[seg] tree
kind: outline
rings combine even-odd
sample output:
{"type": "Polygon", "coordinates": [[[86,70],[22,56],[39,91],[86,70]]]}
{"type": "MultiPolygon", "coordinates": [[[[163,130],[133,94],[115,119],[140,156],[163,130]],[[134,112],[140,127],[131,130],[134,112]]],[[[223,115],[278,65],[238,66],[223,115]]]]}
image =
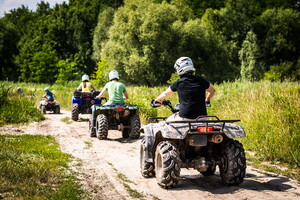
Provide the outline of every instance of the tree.
{"type": "Polygon", "coordinates": [[[17,67],[14,63],[14,57],[18,52],[17,45],[18,39],[19,41],[19,36],[15,27],[11,22],[6,23],[3,19],[0,19],[0,80],[4,80],[17,81],[19,72],[17,67]]]}
{"type": "Polygon", "coordinates": [[[258,47],[257,41],[258,43],[257,38],[253,31],[249,31],[247,34],[246,38],[243,43],[240,51],[239,54],[241,62],[241,75],[242,79],[250,80],[252,81],[256,80],[260,80],[265,72],[265,65],[263,61],[262,62],[262,57],[259,46],[258,47]]]}

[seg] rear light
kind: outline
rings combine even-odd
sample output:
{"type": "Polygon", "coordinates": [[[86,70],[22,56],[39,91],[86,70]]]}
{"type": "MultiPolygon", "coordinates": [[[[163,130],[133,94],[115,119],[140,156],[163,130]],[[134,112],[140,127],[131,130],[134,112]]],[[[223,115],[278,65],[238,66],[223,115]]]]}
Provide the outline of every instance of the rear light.
{"type": "Polygon", "coordinates": [[[118,112],[119,111],[123,111],[123,107],[117,107],[118,112]]]}
{"type": "Polygon", "coordinates": [[[86,100],[91,100],[91,98],[86,98],[86,100]]]}
{"type": "Polygon", "coordinates": [[[199,126],[201,127],[197,127],[197,132],[212,132],[213,131],[213,127],[199,126]]]}
{"type": "Polygon", "coordinates": [[[49,102],[49,104],[53,104],[53,102],[49,102]]]}

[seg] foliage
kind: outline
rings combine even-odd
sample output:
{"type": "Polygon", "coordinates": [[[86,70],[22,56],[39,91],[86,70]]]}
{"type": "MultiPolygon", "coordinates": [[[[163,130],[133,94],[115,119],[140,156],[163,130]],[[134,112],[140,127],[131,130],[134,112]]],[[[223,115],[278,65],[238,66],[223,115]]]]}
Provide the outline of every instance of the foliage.
{"type": "Polygon", "coordinates": [[[13,123],[25,123],[33,121],[39,121],[45,119],[44,117],[40,112],[35,106],[35,103],[34,98],[21,96],[16,92],[18,91],[14,91],[12,85],[7,85],[7,83],[5,82],[0,82],[0,98],[1,102],[0,107],[0,126],[13,123]]]}
{"type": "Polygon", "coordinates": [[[268,160],[286,163],[295,168],[300,167],[300,151],[299,147],[300,141],[300,134],[299,130],[300,126],[300,113],[299,102],[300,87],[299,83],[294,82],[272,82],[262,81],[260,82],[243,82],[225,83],[215,86],[218,94],[211,100],[212,106],[208,111],[210,115],[216,115],[223,119],[241,119],[241,124],[245,129],[247,136],[241,140],[247,150],[254,151],[260,160],[268,160]]]}
{"type": "Polygon", "coordinates": [[[257,38],[255,34],[251,31],[249,31],[242,45],[242,47],[239,53],[241,62],[241,75],[242,79],[250,80],[254,81],[255,80],[259,80],[261,79],[264,72],[265,72],[263,60],[262,62],[261,57],[261,53],[257,43],[257,38]]]}
{"type": "Polygon", "coordinates": [[[108,72],[109,74],[108,68],[108,64],[107,60],[104,59],[102,60],[98,63],[98,68],[96,72],[92,77],[92,78],[95,79],[90,81],[97,87],[103,87],[106,83],[108,80],[108,72]]]}
{"type": "Polygon", "coordinates": [[[80,189],[80,185],[73,173],[68,167],[68,163],[70,162],[70,156],[59,151],[58,145],[53,137],[49,136],[33,135],[24,135],[20,136],[12,135],[0,135],[0,181],[1,179],[0,191],[6,191],[1,193],[1,198],[16,199],[82,199],[84,192],[80,189]]]}
{"type": "Polygon", "coordinates": [[[278,0],[274,1],[250,0],[213,0],[209,1],[197,0],[128,0],[124,1],[106,0],[71,0],[67,3],[57,4],[51,9],[47,2],[41,1],[34,12],[23,6],[7,13],[0,20],[0,80],[52,83],[56,82],[61,83],[76,79],[83,74],[92,75],[102,69],[98,63],[106,59],[108,66],[103,73],[115,68],[119,71],[124,81],[133,84],[153,86],[162,85],[171,77],[175,60],[182,56],[189,56],[194,61],[198,74],[204,76],[211,82],[219,83],[225,80],[235,80],[241,77],[253,80],[259,80],[265,77],[270,79],[293,80],[298,81],[298,62],[300,55],[300,40],[298,36],[300,24],[300,6],[298,0],[278,0]],[[44,73],[49,73],[49,78],[45,79],[44,73]]]}

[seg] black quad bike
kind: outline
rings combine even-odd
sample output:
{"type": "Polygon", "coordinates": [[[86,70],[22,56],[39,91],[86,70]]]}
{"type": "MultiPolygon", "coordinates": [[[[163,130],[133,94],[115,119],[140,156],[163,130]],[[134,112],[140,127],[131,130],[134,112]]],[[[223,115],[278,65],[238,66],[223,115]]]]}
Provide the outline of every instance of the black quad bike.
{"type": "MultiPolygon", "coordinates": [[[[142,176],[146,178],[156,176],[157,181],[160,186],[166,189],[178,185],[180,174],[180,168],[193,168],[197,170],[204,176],[214,175],[217,166],[219,166],[220,174],[222,182],[226,185],[238,185],[243,182],[246,170],[246,159],[243,146],[240,142],[233,138],[238,138],[245,137],[244,127],[231,123],[241,121],[239,120],[221,120],[215,116],[199,116],[196,120],[176,121],[168,121],[166,117],[154,117],[149,119],[155,120],[157,123],[151,123],[142,127],[139,132],[146,134],[141,142],[140,157],[140,167],[142,176]]],[[[174,109],[170,101],[164,100],[162,104],[169,107],[173,113],[178,112],[178,109],[174,109]]],[[[156,103],[152,101],[151,107],[159,107],[156,103]]]]}
{"type": "Polygon", "coordinates": [[[91,106],[95,104],[101,104],[101,100],[97,99],[96,98],[97,94],[98,96],[100,92],[98,91],[86,92],[82,92],[75,90],[72,99],[72,111],[71,109],[72,114],[71,116],[73,121],[77,121],[79,117],[79,114],[90,114],[92,113],[91,106]]]}
{"type": "Polygon", "coordinates": [[[141,126],[140,123],[140,119],[137,113],[138,107],[135,105],[92,105],[92,114],[89,120],[89,131],[91,137],[96,137],[101,140],[108,138],[108,130],[117,130],[122,131],[122,137],[125,138],[137,139],[141,136],[139,131],[141,126]]]}
{"type": "Polygon", "coordinates": [[[50,111],[56,114],[60,114],[60,103],[55,100],[51,101],[42,100],[44,101],[40,101],[40,106],[39,104],[40,111],[44,114],[46,114],[46,111],[50,111]]]}

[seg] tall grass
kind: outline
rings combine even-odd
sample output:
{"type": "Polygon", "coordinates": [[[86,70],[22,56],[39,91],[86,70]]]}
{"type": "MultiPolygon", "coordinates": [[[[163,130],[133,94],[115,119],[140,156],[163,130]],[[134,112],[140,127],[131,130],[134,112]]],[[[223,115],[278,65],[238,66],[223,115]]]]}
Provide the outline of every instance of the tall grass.
{"type": "Polygon", "coordinates": [[[49,136],[33,135],[24,135],[20,136],[10,135],[0,135],[0,199],[4,198],[11,199],[82,199],[83,193],[77,180],[74,173],[69,169],[68,164],[71,160],[69,155],[59,151],[59,148],[53,137],[49,136]]]}
{"type": "Polygon", "coordinates": [[[14,90],[12,85],[2,82],[0,84],[0,126],[2,126],[6,124],[15,123],[24,123],[34,121],[39,121],[43,119],[45,118],[35,106],[35,101],[34,96],[30,95],[26,97],[18,95],[14,90]]]}
{"type": "Polygon", "coordinates": [[[278,161],[290,164],[291,166],[300,167],[300,97],[300,87],[299,83],[288,82],[284,83],[264,82],[246,82],[224,83],[216,86],[217,92],[216,96],[212,102],[212,107],[209,112],[222,118],[229,119],[236,118],[241,119],[241,124],[245,129],[247,137],[241,140],[246,148],[246,149],[255,151],[257,156],[264,160],[278,161]]]}

